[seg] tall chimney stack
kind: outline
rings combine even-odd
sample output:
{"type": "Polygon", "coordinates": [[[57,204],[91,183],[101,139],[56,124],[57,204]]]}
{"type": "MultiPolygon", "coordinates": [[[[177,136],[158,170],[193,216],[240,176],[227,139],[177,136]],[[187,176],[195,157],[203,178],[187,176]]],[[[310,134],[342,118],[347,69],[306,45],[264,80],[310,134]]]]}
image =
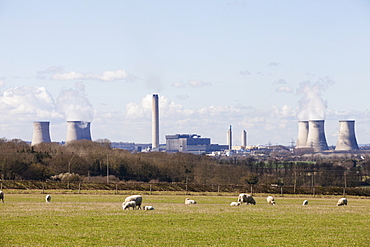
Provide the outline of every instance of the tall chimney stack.
{"type": "Polygon", "coordinates": [[[90,122],[78,121],[67,121],[67,132],[66,143],[77,140],[81,140],[84,139],[88,140],[92,140],[90,130],[90,122]]]}
{"type": "Polygon", "coordinates": [[[355,127],[355,121],[351,120],[342,120],[338,122],[340,127],[339,129],[339,133],[337,142],[335,150],[338,151],[344,151],[357,150],[359,149],[356,138],[355,134],[355,130],[354,125],[355,127]]]}
{"type": "Polygon", "coordinates": [[[227,144],[229,148],[229,150],[232,150],[232,127],[231,124],[227,133],[227,144]]]}
{"type": "Polygon", "coordinates": [[[324,120],[309,120],[309,127],[307,141],[307,147],[312,148],[313,148],[315,152],[318,152],[326,150],[329,150],[326,140],[324,128],[324,120]]]}
{"type": "Polygon", "coordinates": [[[309,129],[309,122],[307,121],[299,121],[298,124],[298,137],[296,145],[296,148],[303,148],[307,147],[307,141],[309,129]]]}
{"type": "Polygon", "coordinates": [[[153,94],[152,101],[152,149],[154,149],[159,148],[159,111],[158,100],[158,96],[157,94],[153,94]]]}
{"type": "Polygon", "coordinates": [[[33,122],[33,136],[31,144],[33,146],[42,143],[49,143],[51,142],[49,128],[50,122],[33,122]]]}

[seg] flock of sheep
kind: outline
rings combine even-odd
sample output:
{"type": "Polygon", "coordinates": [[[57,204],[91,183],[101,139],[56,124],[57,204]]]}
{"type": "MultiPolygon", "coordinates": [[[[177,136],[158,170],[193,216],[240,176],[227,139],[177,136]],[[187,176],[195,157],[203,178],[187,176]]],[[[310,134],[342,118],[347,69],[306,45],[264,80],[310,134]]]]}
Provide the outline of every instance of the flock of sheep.
{"type": "MultiPolygon", "coordinates": [[[[238,197],[238,201],[236,202],[232,202],[231,201],[230,206],[237,206],[241,205],[242,204],[240,203],[251,204],[255,205],[256,203],[254,199],[251,195],[247,194],[240,194],[238,197]]],[[[348,201],[346,198],[340,198],[337,203],[337,206],[342,206],[347,205],[348,201]]],[[[270,205],[275,205],[276,203],[273,196],[269,196],[265,199],[267,199],[267,203],[270,205]]],[[[308,205],[308,200],[304,200],[302,205],[308,205]]]]}
{"type": "MultiPolygon", "coordinates": [[[[137,209],[142,209],[141,206],[143,200],[141,195],[133,195],[126,198],[122,205],[123,210],[130,209],[128,208],[137,209]]],[[[257,203],[256,202],[252,196],[248,194],[240,194],[238,197],[238,201],[236,202],[232,202],[231,201],[230,206],[240,206],[242,203],[255,205],[257,203]]],[[[340,198],[337,203],[337,206],[342,206],[347,205],[348,201],[346,198],[340,198]]],[[[274,198],[275,197],[269,196],[265,199],[267,199],[267,203],[270,205],[274,205],[276,204],[274,198]]],[[[196,201],[186,198],[185,200],[185,204],[196,204],[196,201]]],[[[154,206],[143,206],[144,211],[145,210],[154,210],[154,206]]],[[[47,194],[45,198],[47,204],[51,202],[51,196],[47,194]]],[[[4,204],[4,195],[3,191],[0,191],[0,199],[4,204]]],[[[308,200],[304,200],[302,205],[308,205],[308,200]]]]}

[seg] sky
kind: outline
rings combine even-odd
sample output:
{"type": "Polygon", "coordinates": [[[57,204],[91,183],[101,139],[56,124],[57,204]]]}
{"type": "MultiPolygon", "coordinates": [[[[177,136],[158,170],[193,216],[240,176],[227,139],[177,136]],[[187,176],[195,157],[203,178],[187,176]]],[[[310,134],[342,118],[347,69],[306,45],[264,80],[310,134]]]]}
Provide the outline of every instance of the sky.
{"type": "Polygon", "coordinates": [[[186,0],[137,0],[133,1],[55,0],[0,0],[0,138],[32,141],[33,121],[50,121],[50,133],[52,141],[66,141],[66,121],[72,120],[91,121],[91,133],[93,140],[102,139],[119,142],[151,143],[151,98],[153,94],[159,94],[160,143],[165,143],[165,135],[182,134],[195,134],[210,138],[212,143],[226,144],[226,134],[231,124],[233,133],[233,145],[241,145],[242,130],[248,131],[248,145],[287,144],[297,141],[298,120],[325,119],[326,138],[329,145],[336,145],[340,120],[354,120],[358,144],[370,144],[370,2],[365,0],[342,1],[338,0],[314,1],[292,0],[186,0]]]}

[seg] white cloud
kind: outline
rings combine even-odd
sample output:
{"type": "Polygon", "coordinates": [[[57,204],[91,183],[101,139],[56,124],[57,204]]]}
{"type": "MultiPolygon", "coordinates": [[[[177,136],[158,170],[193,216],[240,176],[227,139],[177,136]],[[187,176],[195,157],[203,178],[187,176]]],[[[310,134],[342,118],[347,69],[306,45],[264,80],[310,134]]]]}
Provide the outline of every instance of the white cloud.
{"type": "Polygon", "coordinates": [[[181,88],[187,87],[186,86],[186,84],[181,82],[174,82],[173,84],[172,82],[172,87],[181,88]]]}
{"type": "Polygon", "coordinates": [[[286,93],[290,94],[294,93],[295,89],[294,91],[294,88],[287,86],[282,86],[277,88],[276,87],[275,91],[283,93],[286,93]]]}
{"type": "Polygon", "coordinates": [[[240,71],[239,74],[244,75],[250,75],[252,74],[248,71],[250,70],[242,70],[244,71],[240,71]]]}
{"type": "Polygon", "coordinates": [[[112,71],[104,71],[101,75],[92,73],[84,73],[73,71],[65,72],[62,66],[54,66],[42,71],[38,71],[36,78],[41,79],[47,79],[47,75],[50,75],[49,79],[54,80],[92,80],[107,81],[105,82],[111,81],[122,80],[129,81],[133,81],[136,79],[135,76],[127,72],[123,69],[116,70],[112,71]]]}

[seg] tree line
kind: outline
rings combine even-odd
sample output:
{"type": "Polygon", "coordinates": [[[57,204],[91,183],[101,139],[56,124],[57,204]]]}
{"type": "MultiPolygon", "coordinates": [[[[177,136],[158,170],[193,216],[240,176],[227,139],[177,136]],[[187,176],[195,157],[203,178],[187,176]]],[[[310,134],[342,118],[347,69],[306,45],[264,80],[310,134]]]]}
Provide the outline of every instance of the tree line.
{"type": "Polygon", "coordinates": [[[199,155],[180,153],[150,152],[146,153],[133,153],[120,149],[112,149],[108,140],[89,141],[85,140],[75,141],[65,145],[54,143],[43,143],[33,146],[19,139],[12,140],[0,139],[0,172],[2,180],[36,180],[43,181],[52,180],[69,180],[106,181],[107,176],[110,181],[173,182],[189,183],[209,185],[226,184],[248,184],[252,186],[256,184],[283,186],[344,186],[356,186],[370,184],[370,158],[364,155],[360,160],[352,155],[338,157],[324,158],[320,156],[313,156],[309,158],[290,154],[272,153],[270,155],[261,157],[257,156],[210,157],[205,155],[199,155]]]}

